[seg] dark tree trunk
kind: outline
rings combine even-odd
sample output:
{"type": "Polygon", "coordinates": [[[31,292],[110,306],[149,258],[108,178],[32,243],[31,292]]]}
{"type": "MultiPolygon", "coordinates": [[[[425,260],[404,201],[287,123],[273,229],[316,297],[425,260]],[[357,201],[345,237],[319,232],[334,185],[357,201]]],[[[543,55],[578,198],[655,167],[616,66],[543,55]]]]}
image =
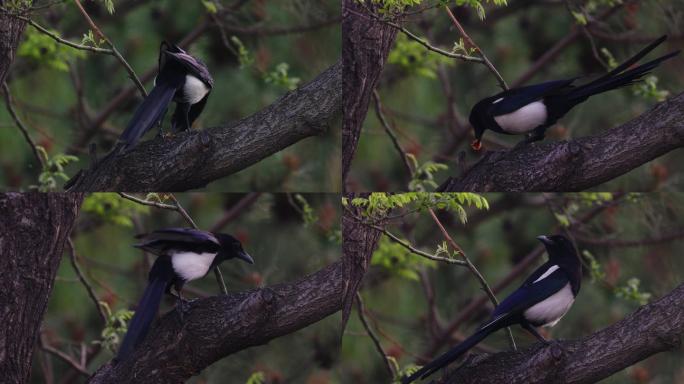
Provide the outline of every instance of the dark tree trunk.
{"type": "Polygon", "coordinates": [[[82,194],[69,194],[9,193],[0,195],[0,287],[0,363],[1,381],[9,383],[24,383],[28,381],[31,370],[32,356],[41,323],[52,288],[64,245],[77,215],[82,198],[82,194]]]}
{"type": "Polygon", "coordinates": [[[372,254],[375,249],[380,236],[381,232],[360,223],[354,218],[360,216],[359,211],[353,207],[349,207],[344,210],[342,221],[343,249],[342,260],[344,271],[344,281],[345,287],[342,326],[342,332],[346,325],[358,290],[370,263],[372,254]]]}
{"type": "Polygon", "coordinates": [[[343,36],[342,46],[343,68],[343,96],[344,108],[342,140],[343,151],[342,156],[342,175],[343,189],[355,153],[372,94],[384,66],[387,56],[396,37],[396,29],[368,15],[365,7],[358,4],[357,0],[344,0],[342,28],[343,36]]]}
{"type": "MultiPolygon", "coordinates": [[[[4,82],[10,66],[13,62],[18,44],[26,24],[24,21],[0,13],[0,85],[4,82]]],[[[0,4],[2,7],[6,7],[7,0],[0,0],[0,4]]]]}

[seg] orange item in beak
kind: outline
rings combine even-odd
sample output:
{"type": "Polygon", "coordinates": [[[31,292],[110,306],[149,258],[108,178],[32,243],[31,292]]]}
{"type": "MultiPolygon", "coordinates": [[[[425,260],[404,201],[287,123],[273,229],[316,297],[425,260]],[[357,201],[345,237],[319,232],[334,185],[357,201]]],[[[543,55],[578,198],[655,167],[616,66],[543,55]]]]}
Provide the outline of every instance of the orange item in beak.
{"type": "Polygon", "coordinates": [[[481,141],[479,140],[474,140],[471,144],[471,148],[476,151],[479,151],[482,147],[481,141]]]}

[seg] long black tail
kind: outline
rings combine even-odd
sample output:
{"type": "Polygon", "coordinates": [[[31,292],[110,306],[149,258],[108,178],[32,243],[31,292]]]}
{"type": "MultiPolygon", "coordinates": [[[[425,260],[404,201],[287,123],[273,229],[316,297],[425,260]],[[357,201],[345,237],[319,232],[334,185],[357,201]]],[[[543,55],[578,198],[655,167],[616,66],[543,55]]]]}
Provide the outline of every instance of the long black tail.
{"type": "Polygon", "coordinates": [[[173,272],[170,260],[162,256],[157,259],[150,273],[150,277],[149,282],[137,307],[134,315],[129,324],[127,332],[117,354],[117,360],[122,360],[126,358],[145,337],[154,318],[158,311],[161,300],[166,288],[173,277],[173,272]]]}
{"type": "Polygon", "coordinates": [[[178,79],[174,77],[173,79],[164,79],[164,81],[159,80],[152,90],[135,112],[127,127],[118,140],[124,145],[124,149],[128,149],[135,145],[140,138],[152,128],[155,124],[161,120],[178,87],[182,84],[182,79],[178,79]]]}
{"type": "Polygon", "coordinates": [[[638,81],[656,67],[662,62],[677,55],[681,51],[675,51],[648,62],[632,69],[626,70],[632,65],[664,41],[667,36],[662,36],[629,59],[615,68],[605,75],[587,84],[577,87],[568,94],[568,98],[576,103],[582,102],[590,96],[608,91],[621,87],[633,84],[638,81]]]}
{"type": "Polygon", "coordinates": [[[423,379],[455,360],[496,330],[497,329],[487,328],[485,329],[481,329],[453,348],[429,363],[408,377],[402,380],[402,384],[408,384],[419,378],[423,379]]]}

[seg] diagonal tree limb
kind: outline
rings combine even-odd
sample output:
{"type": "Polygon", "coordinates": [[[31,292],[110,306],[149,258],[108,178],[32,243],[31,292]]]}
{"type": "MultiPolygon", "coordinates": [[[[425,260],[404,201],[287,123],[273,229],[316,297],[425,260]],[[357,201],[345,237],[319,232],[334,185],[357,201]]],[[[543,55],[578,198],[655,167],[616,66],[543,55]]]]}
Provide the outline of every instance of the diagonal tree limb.
{"type": "Polygon", "coordinates": [[[477,191],[481,192],[500,191],[579,191],[599,185],[628,172],[637,167],[671,151],[684,146],[684,93],[680,93],[621,126],[601,131],[594,135],[571,140],[553,142],[547,141],[522,146],[506,151],[489,152],[460,178],[450,178],[439,187],[440,191],[477,191]]]}
{"type": "Polygon", "coordinates": [[[266,108],[236,123],[199,131],[194,130],[178,134],[171,138],[157,138],[141,143],[125,154],[107,156],[90,169],[83,171],[73,178],[68,191],[181,191],[202,187],[210,182],[237,172],[303,139],[324,133],[340,114],[342,94],[342,66],[339,61],[307,84],[285,95],[266,108]]]}
{"type": "Polygon", "coordinates": [[[294,282],[242,292],[200,299],[190,303],[182,327],[175,309],[163,316],[156,324],[143,342],[127,360],[106,363],[89,379],[88,383],[116,383],[139,382],[143,377],[145,383],[182,383],[214,362],[229,355],[252,346],[263,345],[273,339],[293,332],[319,321],[341,309],[345,284],[343,278],[343,263],[338,261],[312,274],[294,282]]]}
{"type": "Polygon", "coordinates": [[[481,355],[467,360],[463,366],[453,369],[441,383],[473,384],[478,383],[497,383],[504,382],[508,384],[529,383],[577,384],[594,383],[653,355],[679,347],[684,336],[684,283],[664,297],[640,308],[620,321],[579,340],[573,340],[554,342],[547,346],[538,343],[530,348],[516,352],[503,352],[490,355],[481,355]]]}

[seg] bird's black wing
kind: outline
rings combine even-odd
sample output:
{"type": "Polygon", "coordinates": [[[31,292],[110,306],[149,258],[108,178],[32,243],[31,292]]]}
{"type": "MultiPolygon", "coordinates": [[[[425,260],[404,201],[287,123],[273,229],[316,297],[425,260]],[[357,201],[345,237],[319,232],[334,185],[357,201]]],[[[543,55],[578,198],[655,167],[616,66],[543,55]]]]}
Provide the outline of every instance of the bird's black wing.
{"type": "Polygon", "coordinates": [[[520,314],[527,309],[549,297],[561,290],[565,285],[569,283],[569,279],[566,273],[563,269],[559,268],[555,270],[547,276],[540,280],[535,282],[538,279],[549,269],[540,267],[523,285],[507,297],[495,308],[490,321],[484,324],[480,329],[485,329],[491,327],[495,327],[511,316],[515,316],[520,314]],[[542,273],[538,273],[541,269],[542,273]]]}
{"type": "Polygon", "coordinates": [[[512,89],[504,91],[493,97],[494,101],[488,109],[488,113],[492,116],[499,116],[513,112],[533,102],[555,93],[570,86],[577,78],[570,79],[551,81],[533,85],[512,89]]]}
{"type": "Polygon", "coordinates": [[[220,242],[214,235],[209,232],[199,230],[191,228],[165,228],[148,233],[135,236],[142,241],[134,246],[156,254],[162,254],[169,248],[179,249],[196,250],[206,252],[217,252],[220,248],[220,242]]]}
{"type": "Polygon", "coordinates": [[[184,52],[173,52],[167,51],[166,53],[170,59],[174,60],[185,68],[188,72],[196,77],[206,84],[209,88],[213,88],[214,81],[206,65],[200,60],[184,52]]]}

